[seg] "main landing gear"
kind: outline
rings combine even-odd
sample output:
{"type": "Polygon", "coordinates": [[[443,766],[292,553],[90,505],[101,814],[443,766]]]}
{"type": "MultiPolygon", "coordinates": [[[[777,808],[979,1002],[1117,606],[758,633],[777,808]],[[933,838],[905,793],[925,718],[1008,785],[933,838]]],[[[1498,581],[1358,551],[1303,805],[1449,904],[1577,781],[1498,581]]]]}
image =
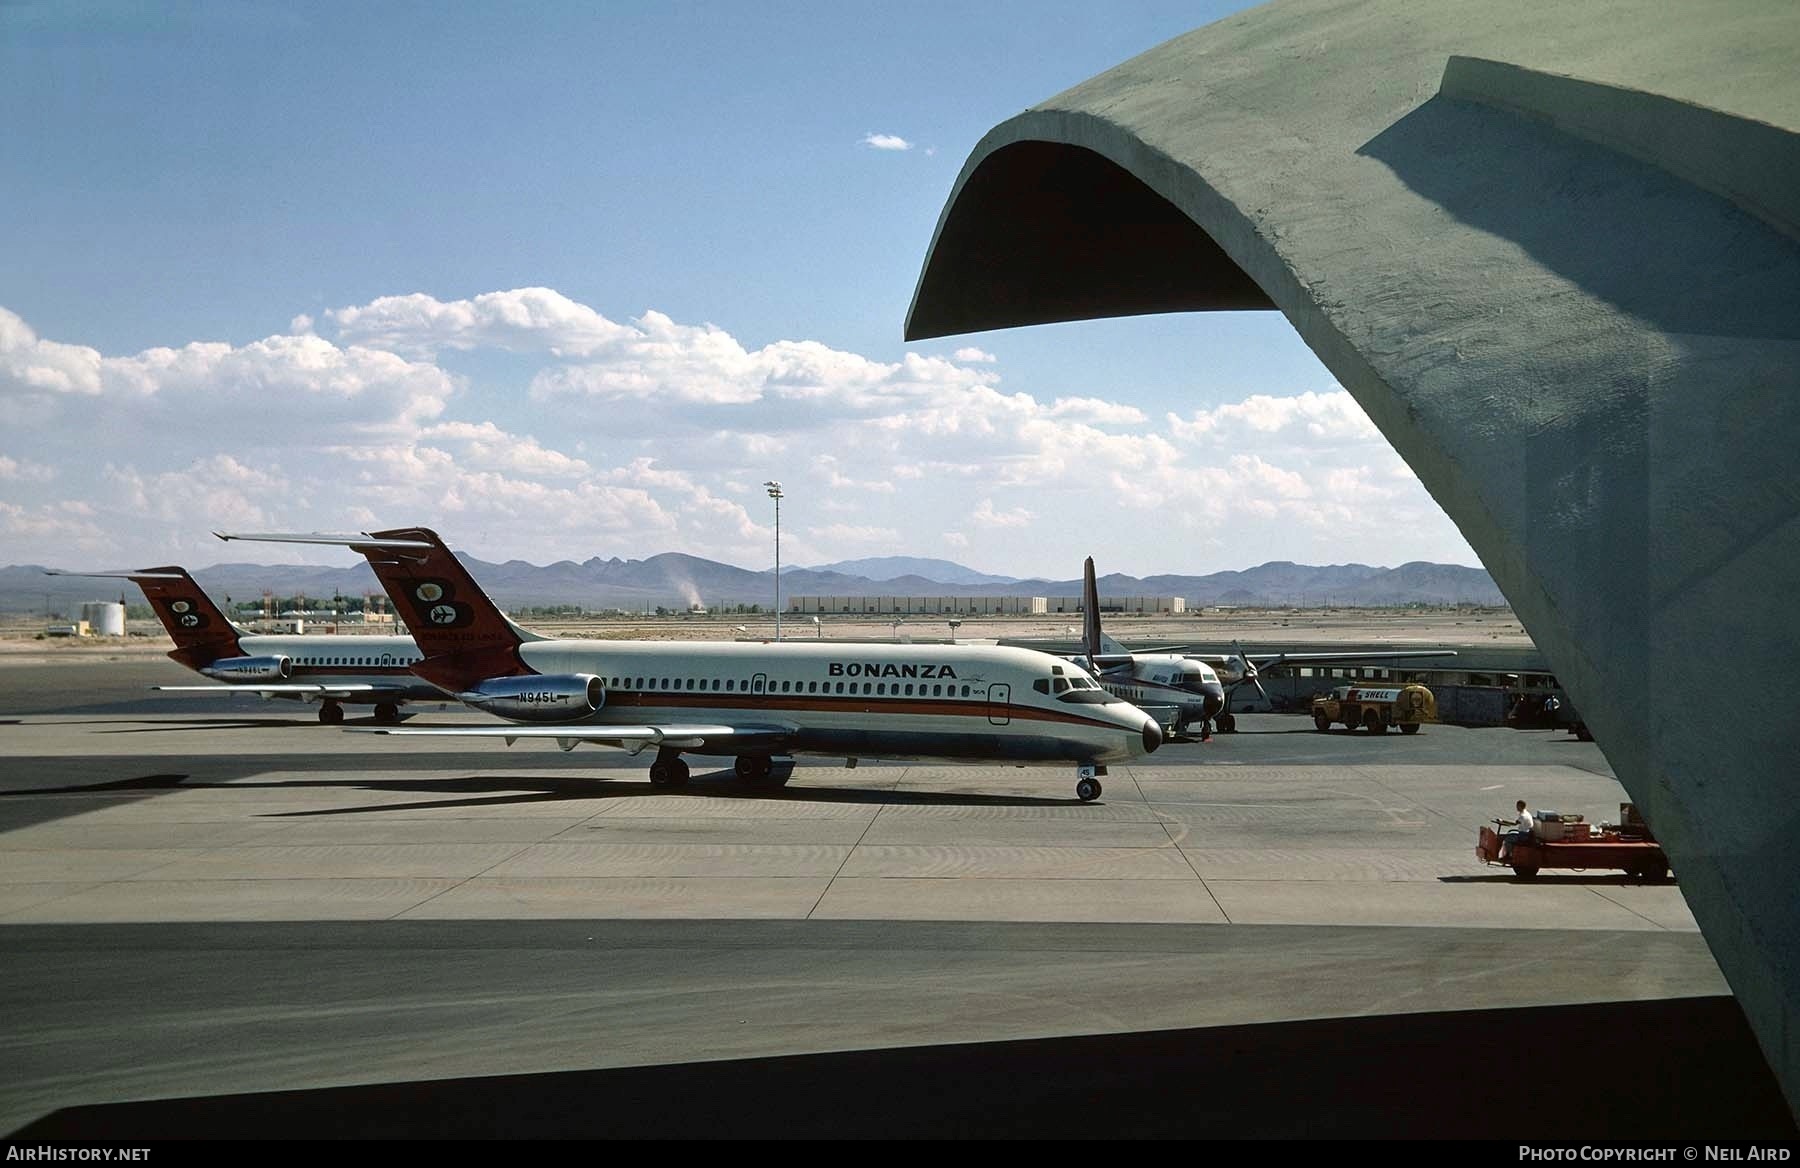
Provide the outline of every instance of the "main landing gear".
{"type": "Polygon", "coordinates": [[[685,760],[681,758],[678,752],[670,750],[661,750],[651,765],[649,775],[653,785],[671,787],[684,785],[688,781],[690,769],[685,760]]]}
{"type": "MultiPolygon", "coordinates": [[[[759,785],[778,787],[785,785],[791,776],[794,761],[790,757],[774,758],[767,755],[740,755],[735,758],[734,773],[738,780],[759,785]]],[[[674,750],[660,750],[650,768],[649,776],[653,786],[678,787],[686,784],[690,776],[690,765],[674,750]]]]}
{"type": "Polygon", "coordinates": [[[778,763],[769,755],[739,755],[734,762],[734,773],[737,779],[747,782],[777,786],[785,786],[792,773],[792,759],[778,763]]]}
{"type": "Polygon", "coordinates": [[[377,723],[390,725],[397,724],[400,720],[399,707],[397,703],[384,703],[376,703],[373,710],[374,719],[377,723]]]}
{"type": "Polygon", "coordinates": [[[1102,794],[1103,787],[1098,777],[1105,773],[1105,768],[1089,764],[1077,766],[1077,776],[1076,793],[1079,800],[1083,802],[1092,802],[1102,794]]]}
{"type": "Polygon", "coordinates": [[[345,715],[342,706],[336,702],[323,702],[318,712],[318,719],[320,723],[330,725],[338,725],[344,721],[345,715]]]}

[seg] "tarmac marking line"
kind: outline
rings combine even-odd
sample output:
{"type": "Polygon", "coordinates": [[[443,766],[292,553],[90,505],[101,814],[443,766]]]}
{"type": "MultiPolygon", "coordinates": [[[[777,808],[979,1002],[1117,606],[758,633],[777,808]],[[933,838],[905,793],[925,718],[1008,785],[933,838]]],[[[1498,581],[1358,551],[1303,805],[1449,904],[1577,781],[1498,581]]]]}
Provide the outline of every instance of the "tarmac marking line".
{"type": "MultiPolygon", "coordinates": [[[[883,812],[888,808],[889,804],[883,803],[878,805],[874,815],[870,816],[858,838],[846,851],[840,863],[802,919],[811,919],[836,882],[883,812]]],[[[893,790],[899,787],[910,767],[901,767],[899,771],[899,775],[888,789],[893,790]]]]}
{"type": "Polygon", "coordinates": [[[491,865],[460,880],[456,880],[447,887],[427,896],[421,900],[406,906],[389,915],[386,919],[393,920],[404,914],[418,909],[449,892],[460,888],[492,871],[499,866],[515,858],[541,841],[524,841],[513,851],[499,858],[491,865]]]}
{"type": "MultiPolygon", "coordinates": [[[[1156,811],[1151,807],[1169,838],[1170,844],[1183,859],[1228,925],[1234,923],[1229,915],[1205,879],[1194,865],[1192,858],[1181,846],[1170,826],[1170,817],[1156,811]]],[[[1150,802],[1144,794],[1134,769],[1131,774],[1133,784],[1137,789],[1140,798],[1149,806],[1150,802]]],[[[1181,838],[1186,838],[1191,832],[1189,825],[1181,823],[1181,838]]]]}

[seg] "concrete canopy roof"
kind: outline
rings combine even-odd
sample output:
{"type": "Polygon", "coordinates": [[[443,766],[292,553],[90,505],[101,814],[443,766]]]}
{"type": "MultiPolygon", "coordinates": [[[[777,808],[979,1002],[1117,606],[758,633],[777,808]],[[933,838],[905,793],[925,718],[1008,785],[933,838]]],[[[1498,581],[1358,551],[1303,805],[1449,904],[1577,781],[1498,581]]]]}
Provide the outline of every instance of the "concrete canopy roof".
{"type": "Polygon", "coordinates": [[[1165,311],[1276,307],[1355,398],[1462,530],[1552,663],[1673,860],[1686,896],[1792,1103],[1800,1099],[1800,786],[1793,698],[1760,687],[1719,705],[1697,703],[1699,688],[1739,674],[1783,679],[1800,663],[1800,473],[1800,6],[1781,0],[1668,6],[1655,0],[1467,2],[1279,0],[1173,40],[996,126],[973,150],[942,215],[907,319],[907,339],[1051,321],[1165,311]]]}

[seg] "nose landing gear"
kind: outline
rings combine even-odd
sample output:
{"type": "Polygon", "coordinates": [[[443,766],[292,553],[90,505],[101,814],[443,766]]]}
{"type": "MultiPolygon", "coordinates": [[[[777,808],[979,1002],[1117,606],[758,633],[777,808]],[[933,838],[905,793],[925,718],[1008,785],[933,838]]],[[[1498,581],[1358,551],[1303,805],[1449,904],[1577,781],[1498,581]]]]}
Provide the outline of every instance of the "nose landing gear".
{"type": "Polygon", "coordinates": [[[1102,794],[1103,788],[1098,776],[1104,773],[1104,768],[1089,764],[1077,766],[1076,795],[1081,802],[1092,802],[1102,794]]]}

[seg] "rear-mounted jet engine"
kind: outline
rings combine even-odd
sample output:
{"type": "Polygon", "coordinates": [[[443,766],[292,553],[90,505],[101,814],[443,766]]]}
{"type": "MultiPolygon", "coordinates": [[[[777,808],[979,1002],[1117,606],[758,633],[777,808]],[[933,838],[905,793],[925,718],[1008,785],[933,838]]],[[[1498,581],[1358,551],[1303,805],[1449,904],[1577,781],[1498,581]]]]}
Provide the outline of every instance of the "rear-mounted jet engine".
{"type": "Polygon", "coordinates": [[[490,679],[458,695],[460,700],[488,712],[514,720],[540,722],[562,722],[582,719],[600,710],[605,705],[605,688],[601,677],[577,673],[573,675],[533,675],[490,679]]]}
{"type": "Polygon", "coordinates": [[[230,657],[215,661],[199,670],[203,675],[226,681],[276,681],[292,677],[292,660],[286,656],[230,657]]]}

